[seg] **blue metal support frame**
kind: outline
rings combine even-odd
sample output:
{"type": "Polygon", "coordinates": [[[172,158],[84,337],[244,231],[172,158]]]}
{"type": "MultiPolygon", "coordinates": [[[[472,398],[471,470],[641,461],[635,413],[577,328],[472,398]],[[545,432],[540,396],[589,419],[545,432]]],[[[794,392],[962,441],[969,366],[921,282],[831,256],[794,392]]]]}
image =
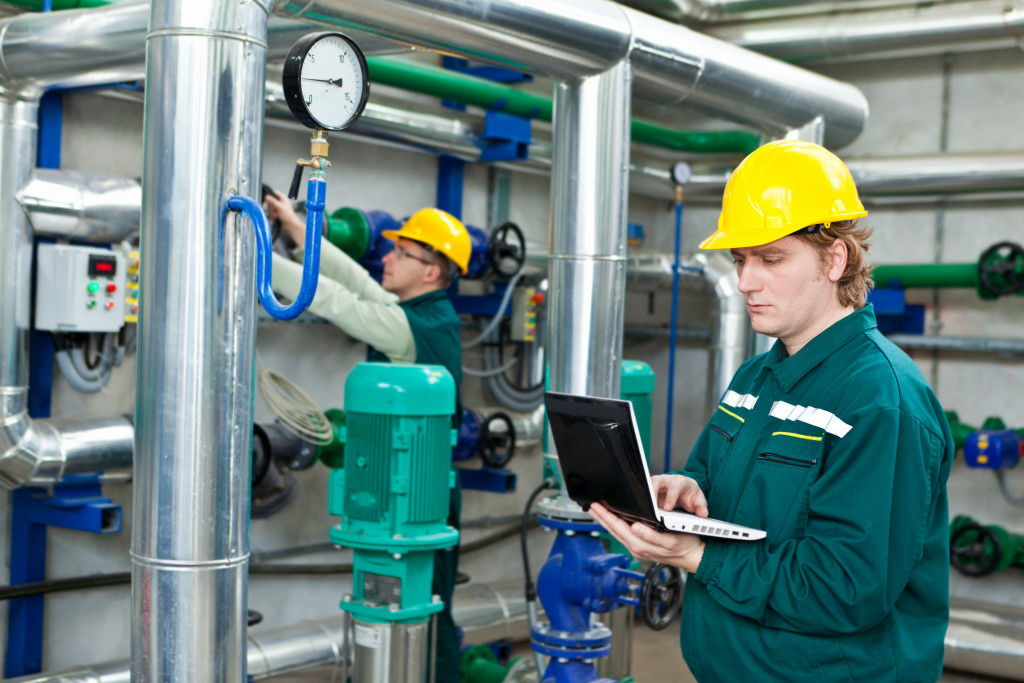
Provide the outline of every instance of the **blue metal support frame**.
{"type": "MultiPolygon", "coordinates": [[[[12,493],[10,572],[10,586],[42,581],[46,579],[46,555],[47,527],[51,526],[102,534],[120,533],[122,526],[122,508],[102,496],[99,475],[69,476],[55,486],[52,492],[38,487],[22,487],[12,493]]],[[[42,663],[44,597],[40,595],[9,600],[7,642],[4,676],[10,678],[41,672],[42,663]]]]}
{"type": "Polygon", "coordinates": [[[436,207],[461,220],[462,213],[464,172],[465,162],[460,159],[442,154],[438,159],[438,173],[436,203],[436,207]]]}

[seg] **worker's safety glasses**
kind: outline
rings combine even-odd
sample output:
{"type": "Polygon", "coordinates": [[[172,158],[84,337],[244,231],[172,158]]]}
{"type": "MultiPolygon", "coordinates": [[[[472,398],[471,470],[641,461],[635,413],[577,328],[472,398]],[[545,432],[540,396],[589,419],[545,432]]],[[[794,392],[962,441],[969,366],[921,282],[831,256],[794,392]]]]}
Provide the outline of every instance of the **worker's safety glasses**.
{"type": "Polygon", "coordinates": [[[400,245],[396,244],[393,249],[394,254],[396,259],[402,259],[407,257],[420,262],[426,265],[435,265],[431,261],[413,254],[409,252],[400,245]]]}

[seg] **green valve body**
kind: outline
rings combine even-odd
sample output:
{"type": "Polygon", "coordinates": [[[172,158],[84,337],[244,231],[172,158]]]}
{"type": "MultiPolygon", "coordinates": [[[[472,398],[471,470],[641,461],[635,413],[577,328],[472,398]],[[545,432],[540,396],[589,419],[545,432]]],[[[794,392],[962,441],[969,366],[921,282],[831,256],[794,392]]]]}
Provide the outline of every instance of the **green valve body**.
{"type": "Polygon", "coordinates": [[[418,622],[444,607],[432,601],[431,586],[434,550],[456,545],[459,533],[447,525],[449,490],[455,483],[450,461],[453,436],[451,417],[455,404],[455,387],[449,372],[441,366],[362,362],[351,371],[345,385],[345,441],[344,468],[331,471],[327,511],[343,519],[329,531],[331,542],[354,549],[353,599],[340,605],[363,620],[374,622],[418,622]]]}

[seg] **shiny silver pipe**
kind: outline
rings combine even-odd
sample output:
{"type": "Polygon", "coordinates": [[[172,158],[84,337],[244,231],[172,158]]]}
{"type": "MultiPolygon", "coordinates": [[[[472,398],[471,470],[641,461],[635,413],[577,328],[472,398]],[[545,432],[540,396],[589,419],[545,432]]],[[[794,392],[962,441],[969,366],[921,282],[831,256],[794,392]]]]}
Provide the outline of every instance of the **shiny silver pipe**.
{"type": "Polygon", "coordinates": [[[212,4],[205,0],[153,0],[147,37],[147,82],[144,131],[141,260],[147,265],[141,274],[132,529],[132,677],[134,681],[245,681],[246,592],[248,575],[252,402],[255,319],[255,242],[251,223],[236,214],[224,216],[225,203],[232,194],[259,198],[263,139],[263,109],[269,5],[257,0],[212,4]]]}
{"type": "Polygon", "coordinates": [[[1012,355],[1024,354],[1024,340],[976,337],[957,337],[903,334],[885,335],[895,344],[905,349],[921,349],[962,352],[989,353],[1012,355]]]}
{"type": "Polygon", "coordinates": [[[714,292],[711,331],[707,397],[708,417],[723,396],[737,370],[752,354],[750,343],[752,331],[749,315],[747,314],[744,295],[738,290],[738,275],[731,260],[719,252],[701,252],[694,256],[694,261],[702,266],[705,280],[710,290],[714,292]]]}
{"type": "Polygon", "coordinates": [[[89,242],[108,243],[120,242],[139,230],[141,211],[141,185],[138,180],[92,174],[76,171],[49,169],[35,169],[29,182],[15,197],[26,213],[34,234],[89,242]]]}
{"type": "MultiPolygon", "coordinates": [[[[149,0],[124,0],[103,7],[47,13],[26,12],[0,21],[0,91],[35,97],[47,89],[77,87],[137,80],[145,75],[145,55],[147,28],[150,17],[149,0]]],[[[275,17],[268,24],[268,58],[283,60],[294,41],[313,30],[308,23],[275,17]]],[[[364,34],[355,34],[371,55],[409,51],[409,47],[364,34]]]]}
{"type": "MultiPolygon", "coordinates": [[[[346,612],[336,616],[318,620],[304,621],[296,624],[249,634],[247,638],[247,670],[254,680],[272,679],[300,671],[311,680],[342,683],[347,680],[348,664],[348,646],[347,633],[350,621],[346,612]]],[[[133,680],[131,676],[130,660],[123,660],[85,667],[78,667],[62,671],[37,674],[6,680],[5,683],[129,683],[133,680]]]]}
{"type": "Polygon", "coordinates": [[[803,14],[821,14],[858,11],[888,7],[917,5],[911,0],[845,0],[841,2],[817,0],[623,0],[622,4],[671,20],[687,23],[705,22],[742,21],[803,14]]]}
{"type": "Polygon", "coordinates": [[[472,583],[456,586],[451,607],[454,621],[463,632],[465,643],[478,644],[505,641],[517,642],[530,639],[530,627],[522,578],[517,578],[493,583],[472,583]]]}
{"type": "Polygon", "coordinates": [[[629,125],[631,68],[625,61],[606,73],[585,79],[577,84],[558,83],[555,91],[554,168],[566,171],[552,174],[550,248],[548,273],[550,281],[547,327],[547,349],[550,360],[550,384],[552,391],[618,398],[622,353],[626,260],[626,219],[628,204],[629,125]]]}
{"type": "Polygon", "coordinates": [[[1018,681],[1024,680],[1024,608],[963,599],[953,598],[950,605],[950,621],[945,638],[944,667],[955,670],[964,671],[1018,681]]]}
{"type": "Polygon", "coordinates": [[[825,123],[827,145],[838,148],[857,138],[867,121],[867,100],[857,88],[759,55],[635,10],[600,0],[312,0],[302,4],[278,0],[275,11],[283,16],[295,16],[330,25],[351,26],[395,40],[525,71],[546,74],[558,80],[571,81],[598,74],[627,58],[634,65],[636,94],[667,104],[683,103],[706,114],[759,128],[778,137],[821,116],[825,123]]]}
{"type": "Polygon", "coordinates": [[[939,3],[903,9],[834,14],[711,26],[706,31],[717,38],[773,57],[795,62],[833,62],[867,58],[876,59],[917,56],[1018,47],[1017,37],[1024,31],[1024,5],[1018,0],[987,0],[967,3],[939,3]]]}

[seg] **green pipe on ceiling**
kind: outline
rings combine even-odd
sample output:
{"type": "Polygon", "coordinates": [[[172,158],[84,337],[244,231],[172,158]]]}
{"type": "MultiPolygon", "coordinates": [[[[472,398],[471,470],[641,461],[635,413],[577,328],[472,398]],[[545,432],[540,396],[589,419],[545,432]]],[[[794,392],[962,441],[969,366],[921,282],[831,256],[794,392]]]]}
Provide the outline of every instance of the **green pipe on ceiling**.
{"type": "MultiPolygon", "coordinates": [[[[52,0],[50,8],[54,11],[102,7],[111,4],[110,0],[52,0]]],[[[44,0],[4,0],[3,4],[18,7],[32,11],[42,11],[44,7],[44,0]]]]}
{"type": "MultiPolygon", "coordinates": [[[[553,104],[551,99],[455,71],[409,61],[382,57],[367,58],[371,81],[403,89],[528,118],[552,121],[553,104]]],[[[634,119],[631,125],[631,141],[649,144],[680,152],[749,154],[761,144],[757,135],[742,131],[681,131],[634,119]]]]}

